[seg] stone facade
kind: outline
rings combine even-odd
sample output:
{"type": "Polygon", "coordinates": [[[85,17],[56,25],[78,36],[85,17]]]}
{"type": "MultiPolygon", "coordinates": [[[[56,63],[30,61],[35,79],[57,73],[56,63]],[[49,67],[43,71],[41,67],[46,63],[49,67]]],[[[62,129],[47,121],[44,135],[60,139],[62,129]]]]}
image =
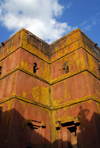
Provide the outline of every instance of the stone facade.
{"type": "Polygon", "coordinates": [[[100,148],[100,80],[100,49],[95,42],[94,44],[80,29],[77,29],[68,34],[51,44],[50,45],[45,42],[34,35],[30,32],[24,29],[22,29],[6,41],[1,43],[0,50],[0,148],[51,148],[100,148]]]}

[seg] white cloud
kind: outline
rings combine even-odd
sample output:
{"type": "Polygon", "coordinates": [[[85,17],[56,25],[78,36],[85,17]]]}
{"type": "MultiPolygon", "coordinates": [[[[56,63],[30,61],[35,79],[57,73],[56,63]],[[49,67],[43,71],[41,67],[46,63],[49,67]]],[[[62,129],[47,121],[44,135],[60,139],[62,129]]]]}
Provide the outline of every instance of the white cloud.
{"type": "Polygon", "coordinates": [[[100,24],[100,13],[97,13],[92,19],[92,21],[93,25],[100,24]]]}
{"type": "Polygon", "coordinates": [[[83,21],[79,26],[81,27],[83,31],[86,30],[87,31],[91,30],[92,25],[88,24],[88,22],[87,21],[83,21]]]}
{"type": "MultiPolygon", "coordinates": [[[[21,28],[25,28],[32,32],[34,34],[46,41],[47,41],[50,43],[59,38],[65,33],[67,33],[73,30],[73,27],[69,26],[66,21],[65,23],[57,22],[56,18],[62,15],[64,8],[64,6],[60,5],[58,2],[58,0],[4,0],[0,5],[0,21],[2,24],[4,26],[10,30],[12,30],[15,32],[21,29],[21,28]]],[[[68,7],[70,7],[71,4],[70,3],[68,7]]]]}
{"type": "Polygon", "coordinates": [[[84,21],[79,25],[83,26],[88,23],[86,22],[88,21],[84,21]]]}
{"type": "Polygon", "coordinates": [[[73,2],[69,2],[66,6],[67,9],[71,7],[72,3],[73,2]]]}
{"type": "Polygon", "coordinates": [[[82,28],[85,30],[90,30],[92,26],[93,25],[86,25],[86,26],[82,28]]]}

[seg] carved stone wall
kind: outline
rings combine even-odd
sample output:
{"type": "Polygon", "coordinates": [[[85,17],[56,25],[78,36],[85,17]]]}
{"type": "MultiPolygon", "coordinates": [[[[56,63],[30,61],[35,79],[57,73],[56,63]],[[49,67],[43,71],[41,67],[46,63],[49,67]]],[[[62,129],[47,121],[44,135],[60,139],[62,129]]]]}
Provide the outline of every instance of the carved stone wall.
{"type": "Polygon", "coordinates": [[[79,28],[66,35],[60,39],[49,45],[39,38],[34,35],[30,32],[24,29],[22,29],[6,41],[0,45],[0,147],[3,148],[48,148],[90,148],[88,147],[95,148],[93,147],[100,148],[100,127],[99,129],[100,121],[100,59],[100,49],[95,42],[94,44],[79,28]]]}

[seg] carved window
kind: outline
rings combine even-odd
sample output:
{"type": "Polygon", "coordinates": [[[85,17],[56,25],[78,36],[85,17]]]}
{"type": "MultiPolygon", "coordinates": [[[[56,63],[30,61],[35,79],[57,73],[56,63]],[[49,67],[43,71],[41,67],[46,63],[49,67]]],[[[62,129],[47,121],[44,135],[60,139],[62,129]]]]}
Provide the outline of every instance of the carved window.
{"type": "Polygon", "coordinates": [[[67,129],[70,131],[71,141],[71,147],[74,148],[78,148],[77,141],[76,130],[76,126],[72,126],[67,129]]]}
{"type": "Polygon", "coordinates": [[[35,62],[33,67],[33,71],[35,74],[38,69],[37,66],[37,63],[35,62]]]}
{"type": "Polygon", "coordinates": [[[65,74],[69,72],[69,68],[68,63],[65,62],[63,65],[63,69],[65,74]]]}
{"type": "Polygon", "coordinates": [[[0,66],[0,75],[2,72],[2,66],[0,66]]]}
{"type": "Polygon", "coordinates": [[[98,69],[100,72],[100,62],[98,65],[98,69]]]}
{"type": "Polygon", "coordinates": [[[68,118],[68,121],[58,121],[54,122],[56,123],[55,127],[56,125],[56,130],[58,130],[58,141],[59,147],[63,148],[67,147],[65,148],[78,148],[78,144],[77,139],[78,128],[77,128],[80,124],[80,118],[78,117],[73,117],[75,118],[71,118],[70,121],[68,118]]]}
{"type": "Polygon", "coordinates": [[[39,121],[28,119],[27,122],[27,139],[26,148],[34,148],[32,147],[36,148],[43,147],[43,145],[45,145],[45,143],[43,144],[41,140],[42,137],[44,140],[44,130],[46,127],[46,125],[44,121],[39,121]]]}

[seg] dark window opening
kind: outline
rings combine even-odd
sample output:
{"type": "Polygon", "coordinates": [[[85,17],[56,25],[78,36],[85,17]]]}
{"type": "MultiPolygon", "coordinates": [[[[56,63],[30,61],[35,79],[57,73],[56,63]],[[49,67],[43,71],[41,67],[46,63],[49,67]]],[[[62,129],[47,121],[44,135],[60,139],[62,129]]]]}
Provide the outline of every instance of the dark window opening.
{"type": "Polygon", "coordinates": [[[33,70],[33,71],[35,74],[38,69],[37,66],[37,63],[34,63],[33,70]]]}
{"type": "Polygon", "coordinates": [[[2,66],[0,66],[0,75],[2,72],[2,66]]]}
{"type": "Polygon", "coordinates": [[[100,72],[100,64],[99,62],[98,69],[100,72]]]}
{"type": "Polygon", "coordinates": [[[65,74],[69,72],[69,67],[67,66],[68,67],[63,67],[63,69],[65,72],[65,74]]]}
{"type": "Polygon", "coordinates": [[[63,65],[63,69],[65,73],[65,74],[69,72],[69,68],[68,63],[65,62],[63,65]]]}
{"type": "Polygon", "coordinates": [[[72,125],[71,127],[67,127],[70,132],[71,136],[71,148],[78,148],[77,138],[76,131],[76,126],[72,125]]]}
{"type": "Polygon", "coordinates": [[[70,132],[73,133],[71,132],[76,132],[76,126],[74,125],[67,127],[70,132]]]}
{"type": "Polygon", "coordinates": [[[66,122],[61,124],[63,128],[64,127],[74,125],[74,121],[69,121],[71,122],[66,122]]]}

